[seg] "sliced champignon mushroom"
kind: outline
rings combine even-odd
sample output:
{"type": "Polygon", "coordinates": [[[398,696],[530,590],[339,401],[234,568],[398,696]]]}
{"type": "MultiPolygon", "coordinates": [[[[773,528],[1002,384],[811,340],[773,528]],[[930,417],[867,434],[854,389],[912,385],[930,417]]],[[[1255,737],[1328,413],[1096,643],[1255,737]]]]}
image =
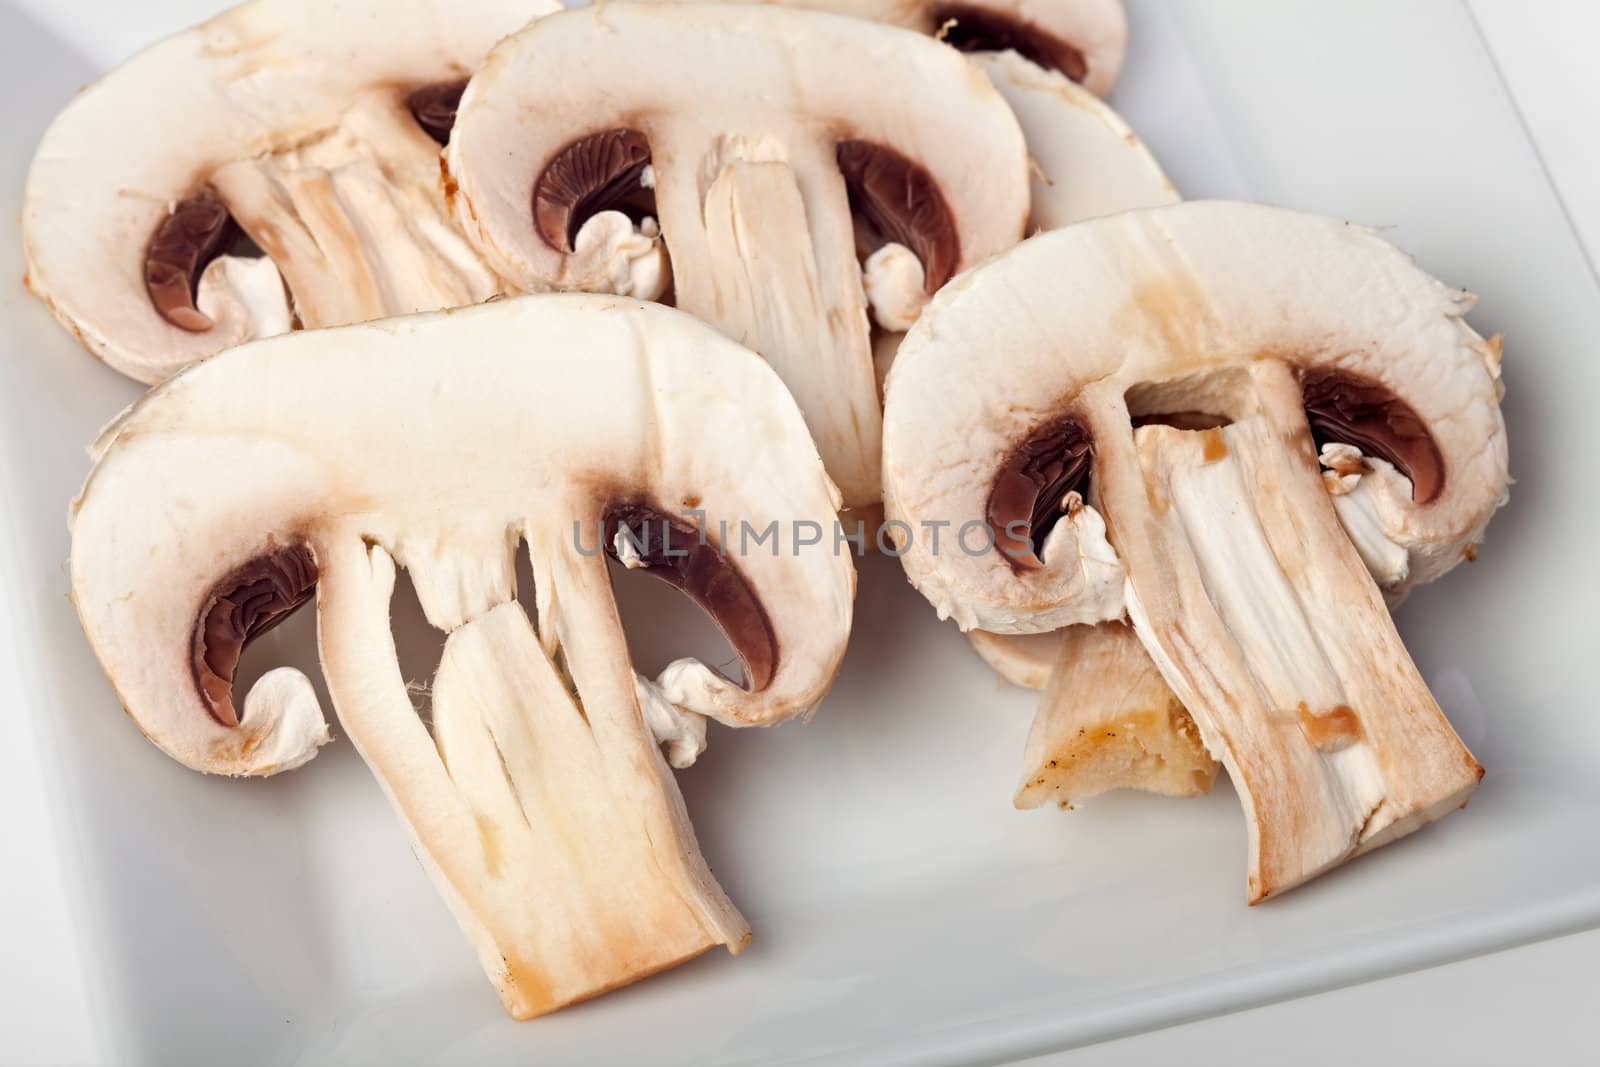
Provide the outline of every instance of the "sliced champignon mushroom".
{"type": "Polygon", "coordinates": [[[86,634],[135,722],[166,753],[196,770],[235,775],[272,774],[307,761],[329,734],[309,681],[288,667],[266,674],[236,711],[231,682],[241,646],[316,593],[322,666],[341,724],[377,774],[513,1016],[524,1019],[618,987],[723,943],[737,953],[750,931],[705,867],[672,777],[647,724],[665,718],[676,758],[701,719],[760,726],[807,712],[826,692],[840,664],[850,624],[855,577],[848,557],[819,546],[738,555],[721,531],[749,524],[832,522],[838,502],[791,397],[762,361],[686,314],[608,296],[540,296],[371,325],[302,333],[231,349],[152,392],[108,430],[73,515],[72,589],[86,634]],[[635,676],[614,600],[603,538],[626,526],[646,549],[636,562],[691,594],[715,616],[745,665],[741,684],[692,659],[675,662],[654,682],[635,676]],[[414,711],[389,627],[397,570],[407,570],[429,622],[449,635],[433,688],[431,725],[414,711]],[[513,559],[526,539],[535,573],[536,626],[516,599],[513,559]]]}
{"type": "Polygon", "coordinates": [[[917,262],[900,276],[901,301],[918,307],[955,272],[1014,243],[1022,233],[1028,198],[1027,152],[1011,111],[984,78],[952,50],[904,30],[823,13],[721,4],[610,4],[549,16],[499,44],[468,88],[446,156],[458,219],[495,269],[518,288],[634,289],[639,263],[658,274],[647,248],[657,232],[669,258],[674,302],[759,352],[775,366],[799,402],[847,507],[878,504],[881,418],[852,210],[882,241],[895,243],[917,262]]]}
{"type": "MultiPolygon", "coordinates": [[[[1013,51],[1037,67],[1060,74],[1102,97],[1110,92],[1120,71],[1126,47],[1127,23],[1121,0],[757,0],[769,4],[826,11],[893,25],[936,37],[963,52],[995,53],[1013,51]]],[[[653,0],[657,2],[679,2],[683,0],[653,0]]]]}
{"type": "Polygon", "coordinates": [[[438,151],[453,119],[454,98],[496,39],[560,5],[551,0],[335,0],[251,0],[142,52],[75,97],[46,133],[32,164],[24,197],[23,226],[29,286],[94,354],[128,376],[152,383],[233,344],[303,326],[335,325],[483,301],[500,291],[500,283],[451,223],[439,179],[438,151]]]}
{"type": "MultiPolygon", "coordinates": [[[[1338,519],[1320,473],[1305,397],[1308,384],[1350,392],[1343,417],[1413,467],[1404,489],[1379,481],[1374,507],[1404,514],[1409,535],[1430,546],[1477,539],[1506,494],[1507,454],[1497,380],[1483,340],[1464,323],[1461,299],[1367,229],[1256,205],[1197,203],[1115,216],[1040,236],[964,276],[939,294],[910,335],[889,382],[885,427],[885,509],[915,532],[926,521],[999,523],[996,552],[931,554],[924,537],[913,538],[901,560],[915,586],[962,626],[1030,633],[1122,614],[1121,598],[1108,596],[1102,512],[1136,632],[1239,790],[1250,834],[1249,899],[1260,900],[1443,815],[1467,801],[1483,771],[1450,728],[1397,636],[1380,592],[1338,519]],[[1050,510],[1010,486],[1004,508],[994,502],[1018,455],[1060,438],[1063,423],[1075,423],[1090,442],[1090,501],[1041,532],[1029,516],[1050,510]]],[[[1042,456],[1037,489],[1052,491],[1042,456]]]]}

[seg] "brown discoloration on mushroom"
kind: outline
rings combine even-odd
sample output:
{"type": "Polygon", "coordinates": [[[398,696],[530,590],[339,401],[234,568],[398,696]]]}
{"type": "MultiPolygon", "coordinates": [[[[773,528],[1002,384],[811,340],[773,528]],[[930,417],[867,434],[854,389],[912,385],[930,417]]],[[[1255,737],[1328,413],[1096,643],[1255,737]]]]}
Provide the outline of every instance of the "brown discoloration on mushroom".
{"type": "Polygon", "coordinates": [[[999,51],[1012,50],[1040,66],[1058,71],[1074,82],[1083,82],[1088,73],[1085,57],[1077,47],[1033,23],[974,5],[955,3],[937,7],[934,18],[941,27],[939,38],[962,52],[999,51]]]}
{"type": "Polygon", "coordinates": [[[1414,501],[1421,506],[1430,503],[1445,489],[1446,468],[1443,456],[1421,417],[1386,385],[1335,367],[1307,367],[1300,376],[1308,420],[1318,445],[1328,442],[1351,444],[1367,455],[1386,460],[1412,481],[1414,501]]]}
{"type": "MultiPolygon", "coordinates": [[[[625,974],[575,997],[562,998],[557,995],[547,975],[541,970],[518,959],[504,958],[506,969],[506,986],[517,991],[525,1007],[511,1012],[516,1021],[527,1021],[604,995],[678,966],[703,954],[716,946],[708,944],[690,948],[669,959],[654,961],[645,966],[636,966],[625,974]]],[[[611,953],[621,958],[629,958],[630,947],[619,944],[608,946],[611,953]]],[[[633,959],[653,946],[640,945],[632,947],[633,959]]],[[[740,952],[749,940],[748,936],[738,946],[728,946],[732,953],[740,952]]]]}
{"type": "Polygon", "coordinates": [[[1361,740],[1363,734],[1360,719],[1352,708],[1344,704],[1337,705],[1325,712],[1317,713],[1312,711],[1306,702],[1301,702],[1296,712],[1300,726],[1313,746],[1324,752],[1337,752],[1361,740]]]}
{"type": "Polygon", "coordinates": [[[643,570],[683,591],[711,616],[740,657],[746,671],[745,686],[754,693],[768,685],[780,662],[777,640],[765,608],[738,567],[712,539],[709,531],[702,531],[646,502],[616,503],[607,508],[604,517],[605,551],[614,558],[618,557],[617,540],[619,534],[638,551],[643,570]]]}
{"type": "Polygon", "coordinates": [[[849,189],[852,208],[891,242],[900,244],[911,250],[923,264],[926,292],[933,293],[952,277],[961,261],[961,243],[950,207],[931,174],[922,165],[887,146],[861,140],[841,140],[836,149],[837,162],[849,189]]]}
{"type": "Polygon", "coordinates": [[[504,861],[500,833],[494,821],[481,812],[474,812],[475,819],[483,854],[483,860],[486,873],[492,880],[500,876],[504,861]]]}
{"type": "Polygon", "coordinates": [[[167,322],[189,332],[202,333],[214,325],[209,317],[197,309],[195,301],[199,278],[207,266],[240,237],[240,230],[225,205],[207,190],[177,203],[157,228],[146,250],[143,271],[147,292],[156,310],[167,322]]]}
{"type": "Polygon", "coordinates": [[[233,570],[216,584],[199,609],[192,640],[194,681],[203,702],[217,722],[233,728],[241,724],[232,696],[233,678],[243,652],[251,641],[280,623],[313,596],[319,571],[311,549],[302,542],[283,547],[269,545],[267,551],[233,570]]]}
{"type": "Polygon", "coordinates": [[[632,128],[618,128],[593,133],[567,145],[549,161],[535,181],[533,192],[533,217],[540,236],[553,248],[571,253],[583,223],[601,211],[627,207],[630,199],[638,198],[642,190],[641,178],[651,159],[650,145],[644,134],[632,128]]]}
{"type": "Polygon", "coordinates": [[[998,469],[988,499],[987,518],[998,544],[1015,571],[1043,566],[1039,553],[1046,537],[1062,513],[1059,505],[1070,492],[1081,492],[1088,487],[1093,453],[1092,438],[1085,422],[1072,413],[1045,422],[1014,448],[998,469]],[[1027,531],[1023,537],[1013,536],[1014,522],[1027,522],[1027,531]]]}

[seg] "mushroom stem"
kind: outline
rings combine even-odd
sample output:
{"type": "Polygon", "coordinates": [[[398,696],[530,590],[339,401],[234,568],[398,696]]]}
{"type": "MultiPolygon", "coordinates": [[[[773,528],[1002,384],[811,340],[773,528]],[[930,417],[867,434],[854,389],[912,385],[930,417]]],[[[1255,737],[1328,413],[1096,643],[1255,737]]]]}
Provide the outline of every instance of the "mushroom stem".
{"type": "Polygon", "coordinates": [[[479,303],[501,291],[499,281],[451,224],[438,179],[437,145],[412,118],[402,95],[384,88],[363,94],[336,127],[312,140],[270,155],[226,164],[212,174],[212,183],[239,224],[276,264],[289,287],[301,324],[310,328],[361,322],[389,316],[479,303]]]}
{"type": "Polygon", "coordinates": [[[1111,789],[1132,788],[1173,796],[1193,796],[1208,793],[1219,767],[1202,745],[1192,720],[1160,675],[1131,627],[1120,621],[1070,627],[1057,636],[1060,651],[1032,725],[1024,757],[1024,776],[1014,801],[1017,808],[1035,808],[1054,801],[1062,808],[1111,789]]]}
{"type": "MultiPolygon", "coordinates": [[[[831,477],[839,485],[847,508],[875,505],[881,497],[879,469],[881,423],[865,302],[856,256],[847,189],[830,155],[812,160],[760,159],[769,146],[734,141],[717,147],[709,165],[714,176],[701,199],[690,166],[658,169],[657,200],[663,234],[672,255],[677,307],[718,324],[725,333],[766,357],[794,393],[831,477]]],[[[790,145],[784,151],[811,151],[808,147],[790,145]]]]}
{"type": "Polygon", "coordinates": [[[1394,839],[1466,803],[1483,771],[1453,732],[1399,639],[1379,591],[1343,530],[1325,491],[1291,370],[1276,361],[1252,365],[1254,409],[1226,427],[1191,432],[1164,425],[1100,430],[1103,499],[1128,572],[1130,613],[1140,637],[1173,690],[1194,717],[1207,749],[1227,767],[1244,806],[1249,832],[1249,899],[1253,903],[1294,886],[1362,851],[1394,839]]]}
{"type": "Polygon", "coordinates": [[[518,603],[501,604],[459,626],[449,637],[433,688],[432,737],[410,704],[395,656],[388,615],[396,568],[386,550],[349,538],[323,549],[333,560],[319,603],[325,672],[342,724],[383,785],[414,839],[416,850],[474,944],[510,1015],[523,1020],[608,991],[686,960],[721,942],[740,949],[749,931],[705,870],[692,841],[657,832],[657,812],[682,808],[670,775],[654,769],[661,761],[630,692],[618,705],[593,698],[581,680],[576,701],[518,603]],[[686,866],[704,873],[706,886],[693,885],[682,873],[686,866]]]}

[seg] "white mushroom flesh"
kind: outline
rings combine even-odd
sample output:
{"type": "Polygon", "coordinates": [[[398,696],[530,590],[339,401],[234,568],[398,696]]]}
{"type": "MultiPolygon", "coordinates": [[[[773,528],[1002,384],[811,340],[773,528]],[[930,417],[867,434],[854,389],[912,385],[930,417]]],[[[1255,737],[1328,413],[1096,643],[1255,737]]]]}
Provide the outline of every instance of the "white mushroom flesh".
{"type": "Polygon", "coordinates": [[[270,337],[289,332],[294,327],[293,314],[283,280],[275,264],[269,258],[226,255],[215,259],[202,273],[197,289],[196,308],[220,329],[239,332],[258,338],[270,337]]]}
{"type": "Polygon", "coordinates": [[[869,303],[886,319],[905,322],[951,274],[1019,240],[1027,211],[1028,171],[1023,137],[1002,97],[959,55],[924,36],[862,20],[771,6],[629,3],[573,10],[541,19],[500,44],[468,88],[446,157],[457,220],[499,275],[525,291],[553,288],[664,294],[670,277],[672,302],[762,354],[779,372],[804,411],[820,451],[849,508],[867,510],[878,505],[881,414],[870,340],[869,303]],[[869,219],[885,251],[862,276],[856,219],[869,219]]]}
{"type": "Polygon", "coordinates": [[[811,711],[830,685],[845,651],[855,581],[849,558],[821,547],[738,555],[674,515],[690,508],[710,531],[741,522],[831,522],[839,503],[790,396],[761,360],[688,315],[610,297],[540,296],[357,327],[298,333],[223,353],[153,391],[106,431],[73,516],[72,593],[87,635],[134,721],[167,753],[196,770],[237,775],[273,774],[307,761],[329,735],[308,678],[285,667],[268,673],[237,703],[232,673],[248,640],[315,595],[323,669],[342,727],[378,776],[512,1015],[527,1018],[631,982],[721,943],[738,952],[750,930],[705,867],[667,763],[688,765],[705,746],[705,720],[763,726],[811,711]],[[715,616],[744,665],[743,682],[682,659],[652,682],[636,675],[612,595],[607,532],[626,523],[641,533],[632,562],[683,589],[715,616]],[[403,568],[430,623],[449,637],[432,689],[431,726],[414,710],[390,632],[391,599],[403,568]],[[524,541],[533,566],[536,621],[517,599],[514,557],[524,541]]]}
{"type": "MultiPolygon", "coordinates": [[[[1080,84],[1088,91],[1101,97],[1110,92],[1121,70],[1127,41],[1127,25],[1122,0],[868,0],[754,0],[762,3],[827,11],[893,25],[931,35],[966,53],[1018,52],[1032,64],[1080,84]]],[[[655,2],[679,2],[683,0],[651,0],[655,2]]]]}
{"type": "MultiPolygon", "coordinates": [[[[1208,750],[1229,767],[1250,827],[1252,901],[1293,887],[1350,857],[1397,826],[1428,822],[1466,803],[1483,772],[1453,732],[1403,647],[1378,591],[1335,516],[1318,474],[1283,446],[1284,435],[1295,431],[1269,411],[1204,434],[1153,425],[1137,431],[1138,455],[1150,504],[1134,519],[1146,522],[1149,550],[1160,557],[1164,618],[1145,611],[1138,574],[1130,576],[1130,612],[1136,628],[1177,696],[1192,713],[1208,750]]],[[[1299,390],[1285,380],[1290,407],[1299,390]]],[[[1282,368],[1262,363],[1263,375],[1282,368]]]]}
{"type": "Polygon", "coordinates": [[[1020,809],[1052,804],[1064,809],[1111,789],[1132,788],[1173,796],[1196,796],[1209,791],[1219,768],[1201,742],[1196,726],[1166,683],[1129,625],[1118,622],[1070,627],[1053,636],[1057,656],[1032,724],[1024,755],[1023,779],[1013,802],[1020,809]]]}
{"type": "Polygon", "coordinates": [[[362,94],[334,128],[280,151],[222,165],[211,176],[211,182],[236,220],[281,271],[293,296],[299,321],[308,328],[346,324],[483,302],[501,291],[498,280],[451,224],[438,175],[438,146],[413,118],[403,98],[388,88],[362,94]]]}
{"type": "Polygon", "coordinates": [[[121,372],[151,384],[230,346],[283,332],[285,312],[266,276],[274,262],[291,297],[292,325],[332,325],[483,300],[503,287],[451,222],[437,160],[461,87],[497,39],[559,6],[552,0],[250,0],[152,46],[73,97],[43,138],[29,171],[21,213],[28,286],[93,353],[121,372]],[[241,274],[241,234],[267,254],[241,274]]]}
{"type": "Polygon", "coordinates": [[[935,553],[921,535],[900,558],[914,584],[941,610],[969,626],[1023,634],[1057,628],[1095,601],[1079,556],[1051,545],[1058,502],[1089,481],[1127,580],[1126,603],[1141,639],[1242,795],[1250,833],[1249,897],[1258,901],[1461,805],[1482,771],[1453,733],[1404,651],[1377,586],[1335,513],[1312,439],[1358,444],[1396,469],[1387,478],[1369,460],[1370,505],[1387,533],[1400,520],[1427,560],[1477,541],[1509,482],[1498,386],[1482,355],[1484,341],[1462,322],[1460,297],[1369,232],[1342,222],[1249,205],[1199,203],[1118,215],[1040,236],[958,279],[939,293],[912,332],[888,381],[884,439],[887,516],[914,528],[984,519],[997,530],[1020,518],[1027,535],[1013,554],[935,553]]]}

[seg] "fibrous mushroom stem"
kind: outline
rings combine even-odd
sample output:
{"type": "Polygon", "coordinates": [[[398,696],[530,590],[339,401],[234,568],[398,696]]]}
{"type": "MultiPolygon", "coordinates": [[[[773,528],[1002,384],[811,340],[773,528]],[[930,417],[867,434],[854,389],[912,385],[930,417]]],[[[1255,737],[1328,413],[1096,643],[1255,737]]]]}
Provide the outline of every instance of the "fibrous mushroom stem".
{"type": "Polygon", "coordinates": [[[866,313],[845,185],[831,157],[803,160],[744,158],[744,146],[725,147],[702,199],[688,187],[694,179],[681,168],[659,175],[657,193],[662,229],[673,258],[678,307],[717,323],[727,334],[764,356],[794,392],[829,472],[843,494],[846,507],[871,506],[880,500],[879,459],[881,424],[866,313]]]}
{"type": "Polygon", "coordinates": [[[1130,626],[1114,622],[1070,627],[1059,635],[1060,651],[1032,724],[1025,753],[1023,778],[1015,798],[1017,808],[1031,808],[1054,802],[1063,807],[1112,789],[1131,788],[1184,798],[1209,792],[1219,766],[1205,750],[1192,719],[1164,681],[1130,626]]]}
{"type": "Polygon", "coordinates": [[[335,128],[310,141],[276,153],[225,165],[211,177],[214,187],[245,231],[276,262],[292,295],[300,323],[309,328],[356,323],[390,316],[483,302],[501,290],[499,281],[451,224],[438,177],[438,145],[410,114],[408,101],[389,89],[364,94],[335,128]]]}
{"type": "Polygon", "coordinates": [[[1101,449],[1102,497],[1130,577],[1130,615],[1165,679],[1193,716],[1208,750],[1227,767],[1245,808],[1250,840],[1249,899],[1254,902],[1299,884],[1360,851],[1393,839],[1464,804],[1483,773],[1441,713],[1396,632],[1379,591],[1341,527],[1321,482],[1292,372],[1280,363],[1262,363],[1251,369],[1260,398],[1259,413],[1222,428],[1195,432],[1154,424],[1101,449]]]}
{"type": "MultiPolygon", "coordinates": [[[[524,1020],[594,996],[674,965],[720,943],[742,948],[749,930],[705,871],[693,841],[662,832],[662,812],[681,811],[681,800],[645,727],[632,688],[625,647],[618,647],[620,686],[597,687],[589,671],[575,671],[576,696],[549,659],[519,603],[498,605],[452,631],[433,685],[431,738],[407,699],[387,621],[396,568],[386,551],[343,543],[323,599],[321,642],[328,682],[344,727],[387,789],[512,1016],[524,1020]]],[[[610,610],[609,588],[593,590],[610,610]]]]}
{"type": "Polygon", "coordinates": [[[485,895],[495,902],[496,943],[507,965],[501,993],[516,1017],[537,1015],[633,981],[701,953],[722,940],[687,905],[658,860],[645,822],[615,785],[627,762],[608,752],[545,655],[521,606],[510,602],[456,630],[449,638],[433,690],[434,731],[445,767],[473,815],[485,895]]]}

